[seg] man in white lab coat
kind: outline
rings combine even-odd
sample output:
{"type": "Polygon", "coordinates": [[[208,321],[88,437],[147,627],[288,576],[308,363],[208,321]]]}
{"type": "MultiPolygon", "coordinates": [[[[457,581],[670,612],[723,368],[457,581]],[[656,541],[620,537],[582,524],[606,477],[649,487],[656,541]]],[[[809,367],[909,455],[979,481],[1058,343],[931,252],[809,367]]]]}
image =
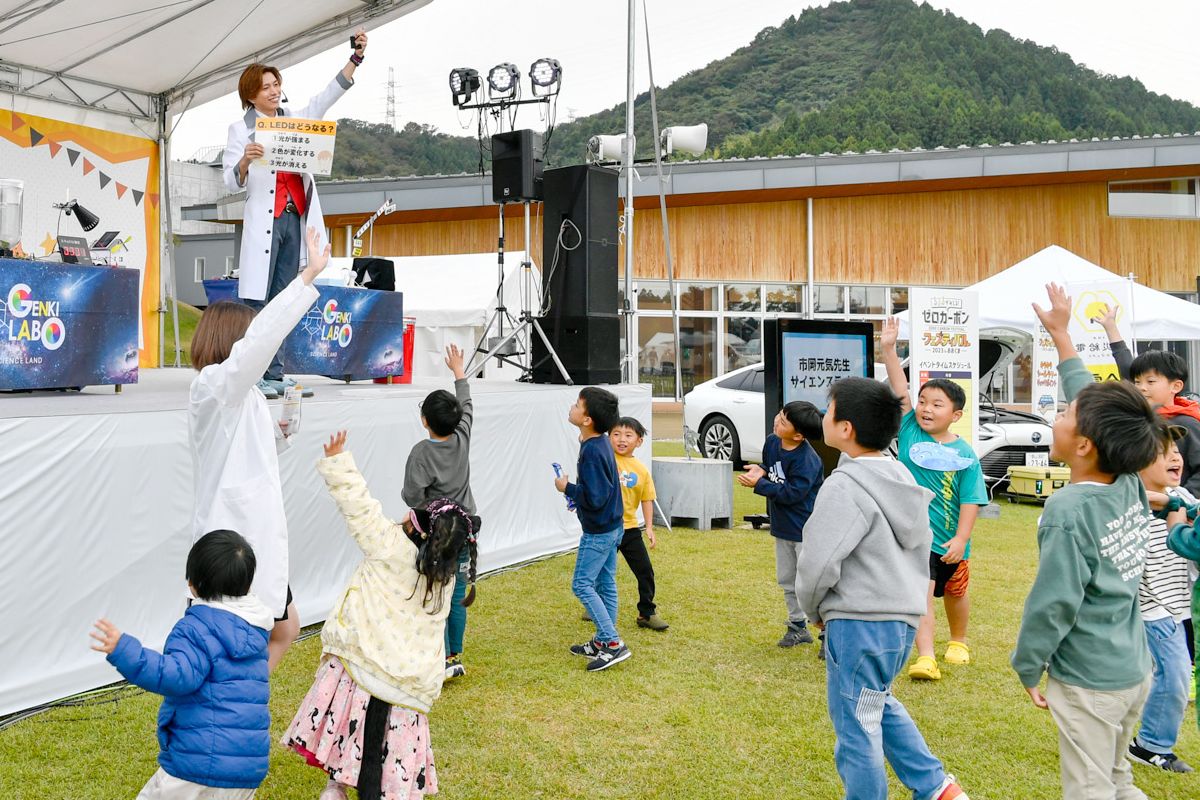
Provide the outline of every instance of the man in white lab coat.
{"type": "MultiPolygon", "coordinates": [[[[316,228],[319,248],[325,246],[325,226],[312,175],[252,167],[251,163],[264,155],[263,146],[253,141],[256,117],[282,115],[319,120],[352,85],[356,67],[362,63],[368,36],[361,27],[353,36],[355,47],[347,63],[325,89],[310,99],[306,106],[294,111],[284,106],[280,71],[274,67],[253,63],[242,73],[237,90],[246,114],[229,126],[227,145],[223,154],[224,185],[232,192],[246,191],[245,207],[239,257],[239,296],[250,306],[259,310],[288,285],[308,260],[304,234],[306,227],[316,228]]],[[[268,398],[277,397],[294,381],[285,377],[280,353],[276,353],[259,386],[268,398]]]]}

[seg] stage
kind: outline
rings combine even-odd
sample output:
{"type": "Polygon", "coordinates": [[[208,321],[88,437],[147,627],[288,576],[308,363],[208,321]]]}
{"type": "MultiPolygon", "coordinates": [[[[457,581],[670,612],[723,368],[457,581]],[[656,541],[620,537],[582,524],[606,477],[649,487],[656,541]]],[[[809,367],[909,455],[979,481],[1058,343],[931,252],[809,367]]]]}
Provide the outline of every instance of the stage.
{"type": "MultiPolygon", "coordinates": [[[[0,566],[0,716],[113,682],[119,675],[89,646],[88,631],[100,615],[157,648],[183,611],[185,598],[184,563],[191,537],[192,471],[187,430],[187,393],[194,372],[187,369],[141,370],[139,382],[116,394],[110,386],[69,393],[0,394],[0,502],[10,516],[0,566]]],[[[323,621],[360,556],[314,467],[330,431],[349,429],[348,445],[374,494],[392,517],[406,508],[400,496],[405,459],[412,445],[426,436],[419,419],[418,402],[433,388],[452,388],[449,375],[443,380],[423,379],[411,385],[346,384],[321,377],[298,378],[316,393],[304,401],[301,429],[279,461],[290,535],[290,578],[303,625],[323,621]]],[[[561,462],[572,475],[578,451],[577,432],[566,419],[579,387],[472,380],[475,413],[471,453],[472,486],[483,525],[480,541],[481,573],[575,547],[580,525],[553,486],[552,462],[561,462]]],[[[621,412],[651,425],[650,386],[643,385],[609,386],[621,399],[621,412]]],[[[638,455],[649,464],[650,435],[638,455]]],[[[282,401],[269,401],[274,416],[282,401]]]]}

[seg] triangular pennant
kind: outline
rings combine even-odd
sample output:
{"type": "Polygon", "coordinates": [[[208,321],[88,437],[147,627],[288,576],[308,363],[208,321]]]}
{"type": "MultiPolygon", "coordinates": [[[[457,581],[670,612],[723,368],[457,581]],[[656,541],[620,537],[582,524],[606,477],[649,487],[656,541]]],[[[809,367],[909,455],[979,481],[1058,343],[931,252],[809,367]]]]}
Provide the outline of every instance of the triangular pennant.
{"type": "Polygon", "coordinates": [[[111,180],[111,178],[102,172],[98,172],[100,180],[100,189],[104,189],[111,180]]]}
{"type": "Polygon", "coordinates": [[[62,149],[62,145],[53,141],[49,141],[48,145],[52,158],[57,156],[58,152],[62,149]]]}
{"type": "Polygon", "coordinates": [[[116,190],[118,199],[122,198],[128,187],[127,187],[119,182],[116,182],[115,185],[116,190]]]}
{"type": "Polygon", "coordinates": [[[23,119],[18,115],[14,113],[12,116],[13,125],[12,130],[17,131],[26,124],[23,119]]]}
{"type": "Polygon", "coordinates": [[[80,155],[81,152],[67,148],[67,151],[70,164],[73,166],[76,162],[80,155]]]}
{"type": "Polygon", "coordinates": [[[30,142],[31,146],[36,146],[45,136],[31,127],[30,128],[30,142]]]}
{"type": "Polygon", "coordinates": [[[83,158],[83,174],[86,175],[90,173],[95,167],[87,158],[83,158]]]}
{"type": "Polygon", "coordinates": [[[144,192],[137,190],[132,190],[132,194],[135,201],[135,205],[140,205],[144,192]]]}
{"type": "Polygon", "coordinates": [[[157,194],[149,194],[148,199],[151,205],[156,208],[158,207],[159,195],[157,194]]]}

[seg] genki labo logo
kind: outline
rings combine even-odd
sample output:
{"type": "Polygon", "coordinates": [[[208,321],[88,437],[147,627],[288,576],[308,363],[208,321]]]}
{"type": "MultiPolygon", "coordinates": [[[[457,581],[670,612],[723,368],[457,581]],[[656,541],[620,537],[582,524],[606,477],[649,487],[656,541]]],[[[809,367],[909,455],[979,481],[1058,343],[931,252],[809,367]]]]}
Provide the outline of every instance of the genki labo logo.
{"type": "Polygon", "coordinates": [[[2,329],[8,340],[17,342],[40,341],[46,350],[54,351],[61,347],[65,339],[66,328],[60,317],[60,301],[35,300],[30,286],[20,283],[12,286],[7,296],[7,318],[2,329]]]}

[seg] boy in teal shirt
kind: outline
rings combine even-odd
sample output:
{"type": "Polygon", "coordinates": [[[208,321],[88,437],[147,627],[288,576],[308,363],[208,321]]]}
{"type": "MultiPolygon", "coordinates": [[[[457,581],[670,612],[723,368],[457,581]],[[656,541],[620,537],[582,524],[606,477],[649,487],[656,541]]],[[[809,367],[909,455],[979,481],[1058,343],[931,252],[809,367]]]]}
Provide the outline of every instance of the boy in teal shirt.
{"type": "Polygon", "coordinates": [[[943,658],[949,663],[966,665],[971,661],[966,641],[969,616],[970,539],[980,508],[989,502],[980,462],[971,445],[949,429],[961,419],[966,402],[965,391],[951,380],[932,379],[921,386],[915,410],[911,405],[908,382],[896,350],[898,321],[885,321],[880,341],[891,389],[901,398],[903,414],[898,439],[898,458],[918,483],[934,493],[928,511],[933,540],[929,560],[929,587],[926,613],[920,623],[916,637],[917,658],[909,668],[909,678],[920,680],[939,680],[941,676],[935,654],[934,598],[943,598],[951,637],[943,658]]]}
{"type": "Polygon", "coordinates": [[[1050,310],[1033,307],[1058,349],[1060,378],[1069,406],[1055,421],[1050,457],[1071,467],[1071,483],[1054,494],[1046,503],[1038,528],[1039,564],[1036,578],[1027,598],[1012,665],[1036,707],[1049,709],[1059,730],[1060,768],[1064,797],[1146,798],[1133,784],[1131,767],[1125,756],[1151,685],[1151,663],[1139,606],[1139,591],[1151,521],[1146,494],[1137,473],[1156,459],[1162,422],[1132,385],[1117,381],[1096,382],[1078,357],[1067,330],[1072,302],[1060,286],[1049,284],[1050,310]],[[1048,673],[1045,695],[1037,688],[1043,673],[1048,673]]]}

